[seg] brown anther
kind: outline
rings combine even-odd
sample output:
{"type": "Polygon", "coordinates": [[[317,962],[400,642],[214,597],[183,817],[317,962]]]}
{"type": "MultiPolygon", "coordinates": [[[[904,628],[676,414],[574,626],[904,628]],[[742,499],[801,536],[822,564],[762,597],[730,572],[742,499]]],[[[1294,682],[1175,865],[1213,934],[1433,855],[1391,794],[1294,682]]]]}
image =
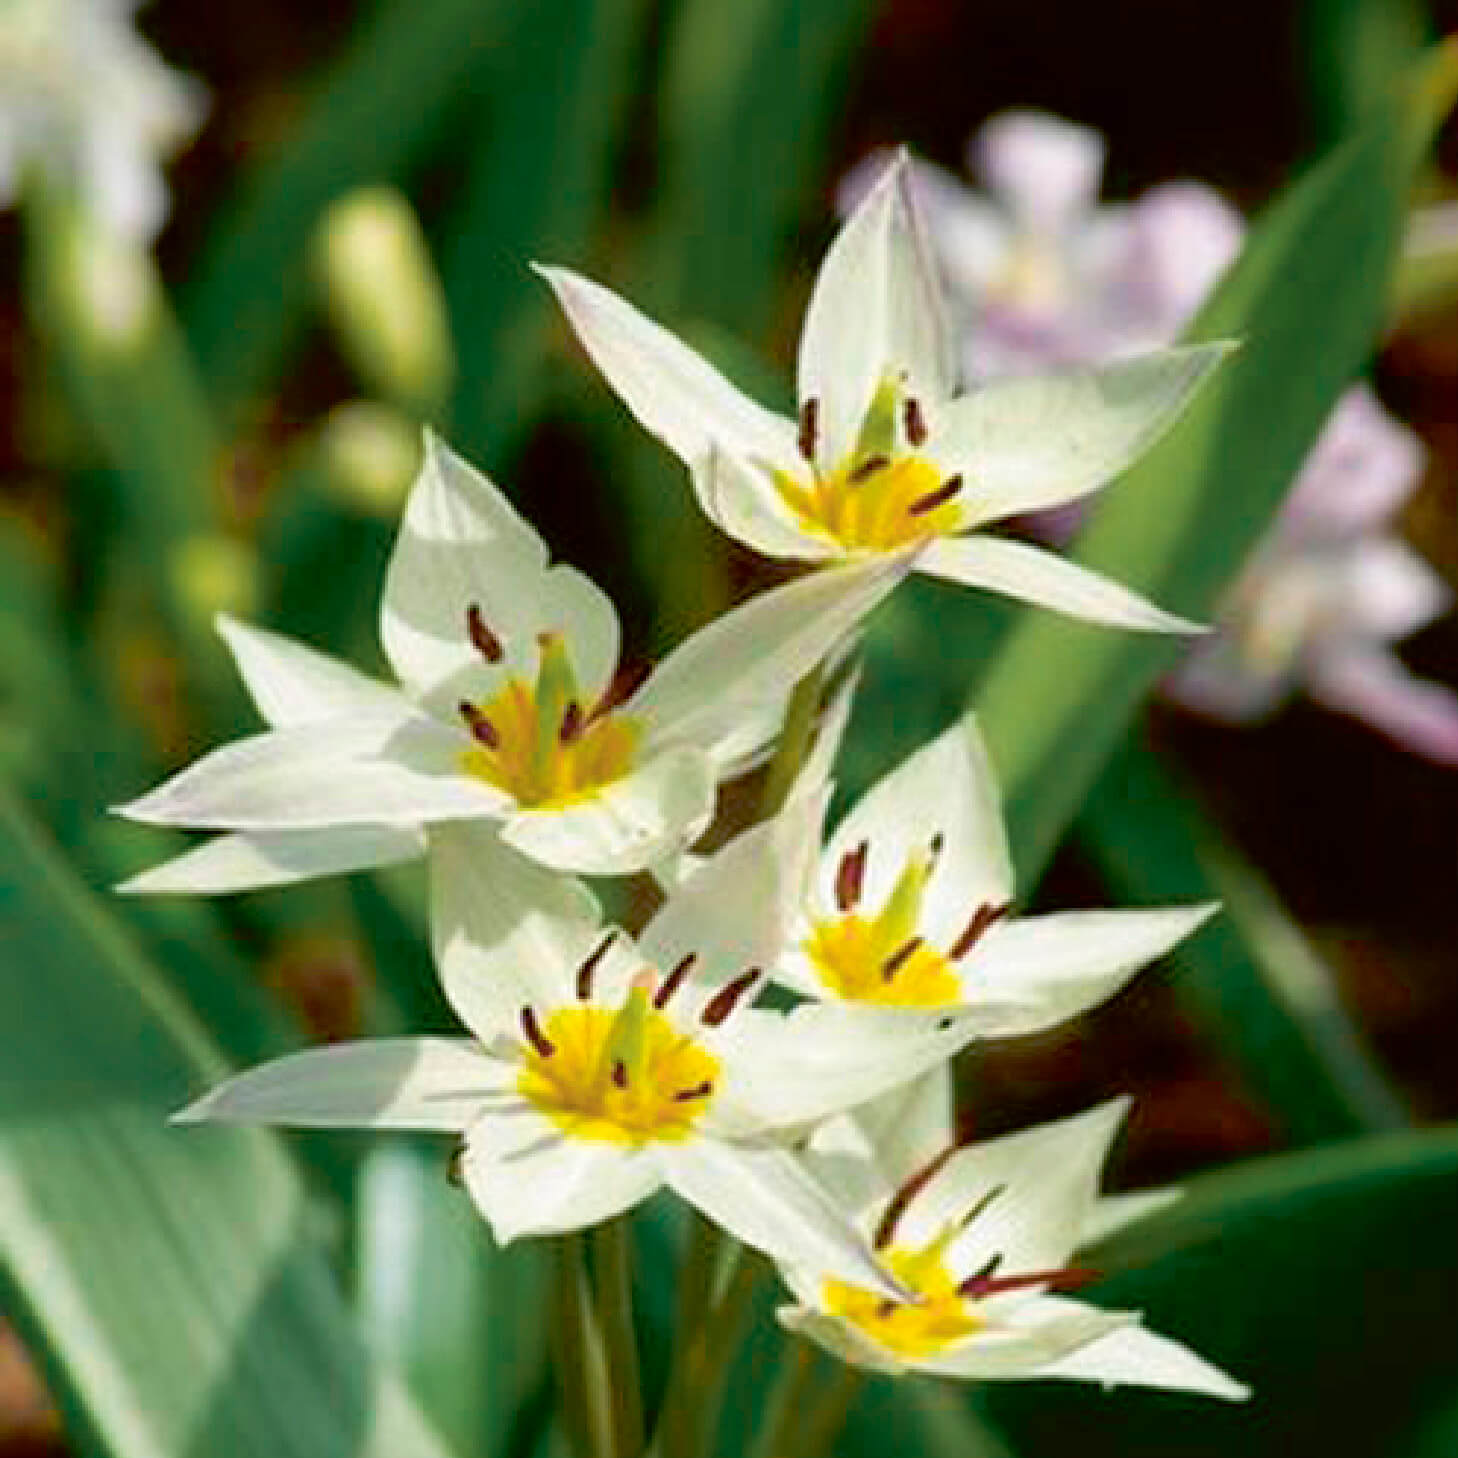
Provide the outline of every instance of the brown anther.
{"type": "Polygon", "coordinates": [[[575,992],[579,1000],[587,1001],[592,995],[593,978],[597,968],[616,936],[616,931],[610,930],[578,968],[575,980],[575,992]]]}
{"type": "Polygon", "coordinates": [[[460,1186],[464,1184],[463,1163],[466,1151],[465,1141],[461,1139],[453,1148],[448,1159],[446,1170],[446,1180],[453,1185],[460,1186]]]}
{"type": "Polygon", "coordinates": [[[928,853],[933,861],[939,859],[945,847],[945,839],[942,832],[937,831],[932,837],[928,845],[928,853]]]}
{"type": "Polygon", "coordinates": [[[679,961],[658,987],[652,998],[653,1006],[661,1011],[685,980],[696,960],[697,953],[690,952],[679,961]]]}
{"type": "Polygon", "coordinates": [[[559,730],[559,741],[565,745],[575,742],[581,735],[584,723],[583,711],[580,704],[575,700],[569,700],[564,710],[559,730]]]}
{"type": "Polygon", "coordinates": [[[499,735],[494,726],[485,714],[475,705],[467,701],[460,701],[459,711],[474,739],[488,749],[495,750],[499,748],[500,740],[499,735]]]}
{"type": "Polygon", "coordinates": [[[915,499],[907,508],[907,514],[911,516],[926,514],[945,504],[959,494],[963,485],[963,476],[955,475],[946,480],[941,486],[915,499]]]}
{"type": "Polygon", "coordinates": [[[613,1084],[621,1090],[628,1088],[628,1075],[626,1066],[622,1060],[615,1060],[612,1067],[611,1076],[613,1084]]]}
{"type": "Polygon", "coordinates": [[[867,841],[863,841],[843,856],[837,869],[834,886],[834,892],[837,909],[843,914],[852,911],[860,899],[869,847],[867,841]]]}
{"type": "Polygon", "coordinates": [[[990,927],[1007,914],[1011,908],[1011,901],[999,904],[985,903],[979,906],[963,931],[948,952],[949,959],[955,961],[967,955],[990,927]]]}
{"type": "Polygon", "coordinates": [[[505,654],[501,641],[486,624],[478,604],[473,603],[468,606],[466,618],[468,635],[472,644],[485,660],[492,664],[499,663],[505,654]]]}
{"type": "Polygon", "coordinates": [[[1000,1251],[994,1254],[971,1276],[966,1279],[962,1284],[974,1283],[980,1285],[990,1279],[1002,1264],[1004,1257],[1000,1251]]]}
{"type": "Polygon", "coordinates": [[[799,453],[806,462],[813,465],[818,444],[819,424],[819,401],[814,397],[805,401],[801,407],[799,415],[799,428],[797,442],[799,453]]]}
{"type": "Polygon", "coordinates": [[[555,1053],[555,1046],[544,1034],[539,1024],[534,1011],[529,1005],[521,1009],[520,1020],[525,1038],[540,1057],[549,1058],[555,1053]]]}
{"type": "Polygon", "coordinates": [[[713,1083],[709,1080],[705,1080],[695,1086],[679,1091],[673,1095],[673,1101],[683,1103],[695,1101],[709,1096],[713,1090],[713,1083]]]}
{"type": "Polygon", "coordinates": [[[620,667],[602,696],[586,715],[583,726],[584,728],[600,719],[632,697],[651,672],[651,665],[645,662],[626,668],[620,667]]]}
{"type": "Polygon", "coordinates": [[[762,976],[762,969],[756,967],[748,969],[723,987],[705,1006],[700,1016],[701,1024],[710,1027],[718,1027],[728,1018],[742,998],[762,976]]]}
{"type": "MultiPolygon", "coordinates": [[[[998,1184],[990,1189],[974,1203],[958,1222],[959,1228],[964,1230],[979,1218],[992,1204],[1006,1192],[1007,1184],[998,1184]]],[[[993,1267],[1001,1259],[999,1255],[993,1262],[993,1267]]]]}
{"type": "Polygon", "coordinates": [[[926,1186],[957,1150],[957,1145],[951,1145],[915,1173],[897,1189],[888,1202],[873,1234],[873,1245],[876,1250],[884,1249],[892,1240],[896,1226],[913,1198],[926,1186]]]}
{"type": "Polygon", "coordinates": [[[877,1316],[883,1320],[889,1319],[902,1303],[892,1298],[884,1298],[877,1307],[877,1316]]]}
{"type": "Polygon", "coordinates": [[[890,982],[901,968],[907,963],[924,944],[924,938],[918,935],[910,938],[905,942],[883,963],[881,971],[884,982],[890,982]]]}
{"type": "Polygon", "coordinates": [[[920,447],[926,440],[928,433],[924,415],[919,401],[913,397],[908,397],[903,404],[903,419],[905,432],[908,442],[914,447],[920,447]]]}
{"type": "Polygon", "coordinates": [[[1086,1268],[1069,1267],[1000,1277],[975,1275],[960,1283],[956,1290],[964,1297],[980,1298],[1035,1286],[1048,1286],[1060,1290],[1073,1289],[1097,1280],[1099,1272],[1086,1268]]]}
{"type": "Polygon", "coordinates": [[[889,459],[884,455],[874,455],[857,464],[849,473],[846,479],[849,485],[857,485],[862,483],[886,468],[889,464],[889,459]]]}

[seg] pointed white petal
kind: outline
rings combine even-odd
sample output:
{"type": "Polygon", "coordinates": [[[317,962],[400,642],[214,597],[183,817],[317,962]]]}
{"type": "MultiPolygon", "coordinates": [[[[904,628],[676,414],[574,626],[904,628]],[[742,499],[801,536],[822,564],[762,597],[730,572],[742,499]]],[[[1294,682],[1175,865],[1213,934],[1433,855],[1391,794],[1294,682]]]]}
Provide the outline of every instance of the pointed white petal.
{"type": "Polygon", "coordinates": [[[461,1130],[515,1077],[511,1068],[484,1054],[473,1040],[436,1038],[383,1038],[303,1051],[264,1064],[225,1082],[172,1117],[178,1123],[212,1122],[273,1124],[300,1127],[339,1127],[461,1130]]]}
{"type": "Polygon", "coordinates": [[[860,680],[860,670],[858,666],[848,672],[835,689],[823,710],[812,748],[795,780],[791,795],[796,796],[814,796],[832,785],[834,766],[848,727],[856,693],[860,680]]]}
{"type": "Polygon", "coordinates": [[[302,831],[223,835],[124,881],[115,890],[125,894],[221,894],[285,885],[321,876],[376,868],[414,859],[425,852],[424,837],[419,831],[408,828],[362,825],[302,831]]]}
{"type": "Polygon", "coordinates": [[[884,777],[853,807],[831,837],[821,862],[817,899],[827,911],[834,905],[834,885],[842,858],[864,842],[868,845],[861,900],[870,915],[880,909],[912,855],[923,856],[936,836],[943,845],[927,887],[920,933],[942,947],[954,942],[975,911],[983,905],[1002,905],[1013,897],[1013,872],[1003,824],[1000,795],[993,768],[974,720],[958,721],[884,777]]]}
{"type": "Polygon", "coordinates": [[[1021,542],[981,535],[937,538],[922,551],[916,569],[964,585],[989,590],[1093,623],[1141,631],[1199,634],[1208,631],[1205,627],[1163,610],[1110,579],[1059,556],[1021,542]]]}
{"type": "Polygon", "coordinates": [[[1138,970],[1166,953],[1218,910],[1215,903],[1144,910],[1076,911],[1009,920],[991,926],[963,963],[963,987],[981,1031],[987,1035],[1008,1036],[1044,1030],[1102,1002],[1121,988],[1138,970]],[[979,995],[1004,1004],[986,1020],[975,1013],[979,995]]]}
{"type": "Polygon", "coordinates": [[[663,1181],[655,1151],[569,1139],[548,1120],[524,1104],[512,1112],[487,1115],[467,1130],[462,1172],[467,1188],[500,1245],[524,1235],[551,1235],[584,1228],[619,1215],[655,1191],[663,1181]]]}
{"type": "Polygon", "coordinates": [[[397,710],[402,702],[399,691],[363,674],[342,661],[267,630],[252,627],[226,615],[218,615],[217,629],[232,653],[245,684],[261,715],[273,728],[291,727],[345,717],[352,713],[387,713],[397,710]]]}
{"type": "MultiPolygon", "coordinates": [[[[776,1317],[783,1328],[815,1342],[843,1362],[887,1375],[899,1375],[907,1370],[906,1363],[875,1343],[856,1326],[837,1317],[826,1314],[809,1305],[777,1307],[776,1317]]],[[[782,1267],[782,1273],[790,1284],[790,1271],[782,1267]]]]}
{"type": "Polygon", "coordinates": [[[791,467],[797,461],[794,424],[760,407],[727,381],[716,369],[672,334],[607,289],[565,269],[533,265],[555,293],[584,349],[641,425],[692,467],[716,446],[727,453],[791,467]]]}
{"type": "Polygon", "coordinates": [[[932,436],[924,450],[946,476],[961,475],[970,525],[1075,501],[1110,480],[1146,450],[1174,422],[1196,390],[1231,350],[1230,344],[1210,344],[1160,351],[1104,365],[1059,373],[993,381],[945,405],[932,418],[932,436]]]}
{"type": "Polygon", "coordinates": [[[849,1217],[792,1153],[778,1146],[738,1144],[702,1139],[679,1145],[663,1145],[661,1156],[665,1180],[676,1192],[742,1242],[790,1264],[805,1266],[893,1297],[899,1293],[896,1283],[883,1271],[849,1217]]]}
{"type": "Polygon", "coordinates": [[[1009,1275],[1056,1268],[1066,1263],[1078,1244],[1097,1197],[1103,1163],[1126,1115],[1130,1101],[1122,1097],[1070,1118],[958,1149],[912,1199],[896,1224],[896,1242],[915,1249],[938,1237],[948,1223],[963,1218],[984,1200],[989,1201],[947,1250],[947,1263],[956,1275],[970,1275],[995,1253],[1002,1257],[1000,1273],[1009,1275]]]}
{"type": "Polygon", "coordinates": [[[1389,536],[1367,538],[1353,548],[1346,566],[1345,593],[1339,607],[1354,636],[1387,639],[1403,638],[1449,610],[1454,596],[1444,579],[1423,557],[1398,538],[1389,536]]]}
{"type": "MultiPolygon", "coordinates": [[[[803,528],[776,489],[766,467],[756,461],[733,454],[715,445],[693,466],[692,477],[697,497],[706,514],[725,533],[767,557],[795,560],[819,560],[838,554],[838,548],[826,538],[803,528]]],[[[809,468],[799,462],[788,468],[796,480],[809,468]]]]}
{"type": "Polygon", "coordinates": [[[867,408],[881,379],[889,375],[904,377],[908,394],[936,406],[951,394],[953,371],[938,282],[911,192],[907,157],[899,155],[847,220],[823,259],[806,313],[799,346],[798,393],[800,401],[817,400],[820,441],[816,461],[833,468],[850,452],[867,408]]]}
{"type": "Polygon", "coordinates": [[[1092,1246],[1121,1232],[1130,1226],[1169,1208],[1181,1200],[1184,1192],[1177,1188],[1166,1188],[1151,1191],[1102,1196],[1096,1201],[1080,1235],[1080,1247],[1092,1246]]]}
{"type": "Polygon", "coordinates": [[[142,798],[118,808],[118,813],[139,821],[196,828],[254,831],[308,830],[351,825],[416,826],[434,821],[499,815],[508,801],[502,792],[456,769],[465,739],[420,716],[362,717],[267,732],[220,747],[142,798]]]}
{"type": "Polygon", "coordinates": [[[431,925],[434,953],[445,993],[461,1020],[484,1042],[502,1033],[517,1035],[522,1007],[551,1008],[570,998],[575,970],[600,942],[603,934],[596,900],[579,881],[554,873],[503,845],[489,825],[438,826],[430,835],[431,925]]]}
{"type": "Polygon", "coordinates": [[[856,1110],[853,1117],[863,1130],[887,1189],[896,1189],[951,1146],[955,1138],[952,1066],[949,1061],[935,1066],[923,1075],[856,1110]]]}
{"type": "MultiPolygon", "coordinates": [[[[755,1023],[753,1033],[725,1080],[725,1099],[754,1111],[762,1127],[808,1126],[831,1115],[858,1106],[922,1074],[962,1049],[973,1035],[965,1021],[923,1013],[836,1003],[809,1003],[785,1015],[769,1014],[755,1023]]],[[[729,1026],[746,1016],[739,1013],[729,1026]]]]}
{"type": "Polygon", "coordinates": [[[753,598],[691,636],[660,665],[626,708],[645,717],[654,740],[697,743],[713,754],[717,748],[734,741],[740,714],[786,693],[837,646],[906,573],[912,559],[897,554],[819,571],[753,598]]]}
{"type": "Polygon", "coordinates": [[[708,990],[752,967],[769,968],[779,956],[799,906],[805,882],[813,866],[827,793],[792,798],[778,815],[747,830],[697,866],[669,896],[639,937],[639,946],[648,961],[666,970],[690,952],[696,954],[695,985],[708,990]]]}
{"type": "Polygon", "coordinates": [[[1035,110],[1018,108],[998,114],[980,128],[969,148],[969,164],[984,184],[1022,224],[1055,239],[1095,208],[1106,146],[1098,131],[1035,110]]]}
{"type": "Polygon", "coordinates": [[[1033,1378],[1051,1375],[1048,1366],[1093,1342],[1107,1337],[1134,1323],[1138,1318],[1127,1312],[1106,1312],[1079,1302],[1063,1301],[1045,1304],[1041,1297],[1023,1302],[1011,1321],[976,1334],[962,1344],[913,1363],[918,1370],[944,1376],[977,1379],[1033,1378]]]}
{"type": "Polygon", "coordinates": [[[1182,1344],[1158,1334],[1135,1322],[1122,1326],[1058,1358],[1032,1376],[1098,1381],[1108,1386],[1133,1385],[1194,1393],[1240,1402],[1252,1396],[1250,1388],[1227,1375],[1182,1344]]]}
{"type": "Polygon", "coordinates": [[[527,856],[558,869],[588,874],[617,875],[645,869],[700,836],[711,818],[715,793],[715,770],[707,755],[699,748],[687,746],[650,753],[637,770],[562,808],[518,809],[507,818],[502,830],[503,839],[527,856]]]}

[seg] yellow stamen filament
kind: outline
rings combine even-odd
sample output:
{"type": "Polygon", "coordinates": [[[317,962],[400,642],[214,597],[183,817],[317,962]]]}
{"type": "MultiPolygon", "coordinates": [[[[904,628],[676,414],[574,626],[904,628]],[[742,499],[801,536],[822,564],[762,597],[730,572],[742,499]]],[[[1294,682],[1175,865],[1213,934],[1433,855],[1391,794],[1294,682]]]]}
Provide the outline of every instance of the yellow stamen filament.
{"type": "Polygon", "coordinates": [[[541,1022],[543,1044],[527,1048],[517,1084],[522,1095],[572,1138],[627,1145],[687,1140],[710,1103],[720,1074],[720,1061],[687,1035],[680,1032],[650,1002],[644,988],[634,986],[622,1010],[580,1005],[557,1008],[541,1022]]]}
{"type": "Polygon", "coordinates": [[[832,1278],[823,1282],[822,1297],[827,1310],[861,1329],[870,1338],[900,1358],[914,1360],[933,1355],[983,1329],[984,1323],[976,1313],[974,1302],[958,1294],[956,1280],[946,1269],[944,1258],[945,1237],[920,1250],[893,1247],[880,1256],[893,1275],[919,1298],[916,1302],[898,1302],[832,1278]]]}

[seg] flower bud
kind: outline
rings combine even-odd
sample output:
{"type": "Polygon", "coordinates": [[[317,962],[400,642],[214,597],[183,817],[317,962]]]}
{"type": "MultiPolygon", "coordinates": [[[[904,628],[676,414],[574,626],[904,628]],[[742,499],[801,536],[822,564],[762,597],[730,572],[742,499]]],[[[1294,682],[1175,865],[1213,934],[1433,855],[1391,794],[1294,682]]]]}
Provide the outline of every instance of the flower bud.
{"type": "Polygon", "coordinates": [[[419,427],[394,407],[357,399],[337,406],[330,414],[321,429],[320,446],[327,486],[342,502],[352,508],[390,520],[398,517],[420,465],[422,450],[419,427]]]}
{"type": "Polygon", "coordinates": [[[255,612],[259,596],[259,573],[256,555],[247,544],[213,531],[191,536],[176,549],[170,562],[176,599],[199,626],[209,627],[217,614],[223,612],[247,618],[255,612]]]}

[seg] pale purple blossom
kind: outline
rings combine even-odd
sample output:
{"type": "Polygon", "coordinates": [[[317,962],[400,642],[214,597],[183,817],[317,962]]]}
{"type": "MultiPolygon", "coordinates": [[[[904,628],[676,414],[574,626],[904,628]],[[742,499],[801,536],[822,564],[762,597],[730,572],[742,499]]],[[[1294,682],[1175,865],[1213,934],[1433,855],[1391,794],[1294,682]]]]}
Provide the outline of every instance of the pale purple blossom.
{"type": "MultiPolygon", "coordinates": [[[[1101,362],[1174,342],[1240,249],[1245,222],[1216,191],[1196,181],[1177,181],[1155,187],[1128,204],[1098,204],[1105,141],[1094,130],[1024,109],[991,118],[969,143],[967,162],[984,189],[976,191],[941,169],[918,161],[911,176],[956,313],[963,370],[970,379],[1025,373],[1057,365],[1101,362]]],[[[1358,384],[1341,398],[1273,522],[1223,603],[1217,632],[1192,644],[1164,690],[1187,708],[1233,723],[1264,718],[1298,688],[1329,707],[1358,718],[1404,747],[1444,763],[1458,764],[1458,694],[1410,674],[1390,646],[1447,611],[1451,593],[1433,569],[1399,537],[1392,522],[1420,483],[1424,453],[1415,435],[1385,412],[1369,387],[1358,384]]],[[[1038,534],[1063,539],[1081,522],[1078,505],[1036,518],[1038,534]]],[[[843,205],[862,194],[883,163],[872,157],[848,175],[843,205]]]]}

